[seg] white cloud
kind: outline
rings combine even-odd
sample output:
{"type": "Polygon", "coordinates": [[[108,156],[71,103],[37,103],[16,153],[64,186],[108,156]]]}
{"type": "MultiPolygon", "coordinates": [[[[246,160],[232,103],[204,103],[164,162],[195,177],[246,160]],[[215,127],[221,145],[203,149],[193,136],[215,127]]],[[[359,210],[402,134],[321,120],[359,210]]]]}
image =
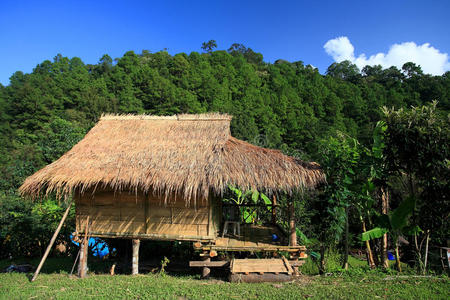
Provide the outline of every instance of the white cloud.
{"type": "Polygon", "coordinates": [[[347,37],[343,36],[328,41],[324,46],[325,51],[337,62],[348,60],[357,65],[361,69],[367,65],[380,65],[384,68],[395,66],[401,69],[404,63],[411,62],[421,66],[424,73],[436,75],[441,75],[450,69],[449,55],[446,53],[442,53],[437,49],[433,47],[427,42],[422,45],[418,45],[413,42],[408,42],[392,45],[387,53],[378,53],[367,58],[366,54],[361,54],[356,58],[353,46],[347,37]]]}

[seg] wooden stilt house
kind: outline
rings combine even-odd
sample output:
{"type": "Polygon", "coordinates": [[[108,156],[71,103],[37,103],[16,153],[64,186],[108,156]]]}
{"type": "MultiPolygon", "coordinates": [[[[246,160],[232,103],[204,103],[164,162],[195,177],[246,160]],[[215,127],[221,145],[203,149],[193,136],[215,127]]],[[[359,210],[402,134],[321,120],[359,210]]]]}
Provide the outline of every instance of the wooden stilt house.
{"type": "Polygon", "coordinates": [[[146,115],[104,115],[81,141],[59,159],[26,179],[20,190],[21,194],[36,197],[55,192],[59,196],[73,197],[76,208],[76,230],[82,237],[87,228],[92,237],[193,241],[198,249],[209,253],[219,250],[265,247],[271,252],[272,247],[290,247],[286,245],[274,244],[269,241],[265,244],[258,237],[268,236],[274,229],[242,227],[243,236],[248,238],[236,239],[223,237],[223,209],[221,197],[229,184],[244,189],[254,189],[271,194],[278,191],[288,192],[297,189],[313,187],[324,178],[317,164],[309,163],[284,155],[279,151],[258,147],[232,137],[230,133],[231,116],[220,114],[201,114],[197,115],[180,115],[163,117],[146,115]]]}

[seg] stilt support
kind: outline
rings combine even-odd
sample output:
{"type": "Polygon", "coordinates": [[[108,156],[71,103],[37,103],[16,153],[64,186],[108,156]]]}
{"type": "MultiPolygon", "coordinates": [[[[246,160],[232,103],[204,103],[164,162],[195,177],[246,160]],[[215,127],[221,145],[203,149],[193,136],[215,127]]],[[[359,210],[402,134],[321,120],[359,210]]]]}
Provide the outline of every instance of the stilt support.
{"type": "Polygon", "coordinates": [[[80,252],[78,268],[78,275],[81,279],[86,277],[87,269],[88,246],[89,240],[88,236],[89,228],[89,216],[88,216],[86,221],[85,232],[83,240],[80,244],[80,252]]]}
{"type": "Polygon", "coordinates": [[[133,239],[132,242],[132,275],[136,275],[138,274],[139,258],[139,254],[140,240],[138,239],[133,239]]]}

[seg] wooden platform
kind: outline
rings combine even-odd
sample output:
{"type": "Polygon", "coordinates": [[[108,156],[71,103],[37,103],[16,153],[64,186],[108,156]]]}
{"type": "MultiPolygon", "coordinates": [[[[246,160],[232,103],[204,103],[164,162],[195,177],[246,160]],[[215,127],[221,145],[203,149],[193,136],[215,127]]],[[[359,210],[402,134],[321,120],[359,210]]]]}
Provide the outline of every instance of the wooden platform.
{"type": "Polygon", "coordinates": [[[277,226],[264,226],[247,224],[242,226],[241,231],[242,236],[237,236],[229,235],[225,237],[218,237],[209,243],[197,247],[193,246],[198,250],[209,251],[213,250],[218,251],[256,251],[265,252],[263,251],[272,252],[280,251],[297,252],[301,252],[306,250],[306,246],[288,246],[285,235],[277,226]],[[280,240],[276,242],[272,240],[272,234],[275,234],[280,237],[280,240]]]}

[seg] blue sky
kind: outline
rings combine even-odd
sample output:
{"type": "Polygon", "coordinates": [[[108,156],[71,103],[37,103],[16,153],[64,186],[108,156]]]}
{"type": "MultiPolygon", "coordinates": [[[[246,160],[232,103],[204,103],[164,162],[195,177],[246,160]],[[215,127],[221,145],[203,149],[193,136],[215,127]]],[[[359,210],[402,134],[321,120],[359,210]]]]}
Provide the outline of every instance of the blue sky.
{"type": "Polygon", "coordinates": [[[122,56],[129,49],[139,53],[144,49],[154,52],[167,48],[170,53],[200,51],[201,43],[215,38],[219,49],[227,49],[233,42],[241,43],[264,55],[265,61],[273,62],[278,59],[293,61],[301,60],[318,68],[322,74],[331,63],[344,59],[351,59],[358,65],[372,63],[400,65],[405,56],[418,61],[428,73],[438,74],[450,69],[447,55],[450,51],[449,17],[450,1],[421,1],[407,0],[393,1],[184,1],[18,1],[0,0],[0,83],[8,85],[10,76],[16,71],[31,72],[36,65],[46,59],[51,59],[58,53],[69,57],[78,56],[86,63],[96,63],[103,54],[107,53],[113,58],[122,56]],[[397,51],[388,52],[393,45],[398,45],[397,51]]]}

